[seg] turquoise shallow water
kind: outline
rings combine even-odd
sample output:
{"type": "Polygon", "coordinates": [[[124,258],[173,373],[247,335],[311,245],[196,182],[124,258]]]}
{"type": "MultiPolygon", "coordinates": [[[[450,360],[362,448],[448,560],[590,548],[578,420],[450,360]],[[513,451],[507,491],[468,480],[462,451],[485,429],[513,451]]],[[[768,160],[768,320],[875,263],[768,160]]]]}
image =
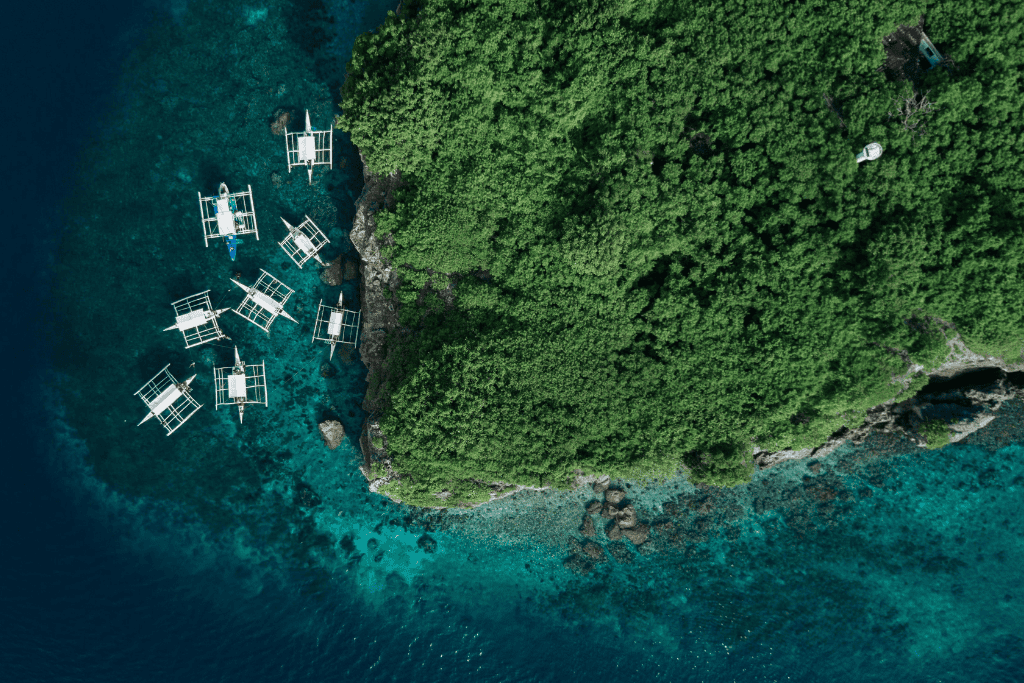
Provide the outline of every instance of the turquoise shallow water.
{"type": "MultiPolygon", "coordinates": [[[[299,271],[276,244],[285,234],[278,215],[296,224],[308,213],[332,240],[324,256],[358,259],[347,236],[363,182],[358,155],[345,134],[336,134],[334,171],[315,171],[313,184],[285,167],[283,138],[270,132],[270,115],[281,105],[309,110],[315,126],[325,127],[335,113],[333,98],[355,35],[380,23],[389,7],[378,3],[230,3],[182,5],[151,29],[124,67],[122,86],[102,133],[82,156],[54,273],[55,364],[41,398],[51,409],[50,470],[105,554],[103,561],[72,561],[87,551],[69,547],[68,583],[88,595],[102,579],[99,567],[116,566],[131,576],[115,612],[134,627],[127,636],[113,627],[67,637],[66,675],[100,680],[231,680],[547,681],[573,676],[611,676],[625,680],[722,681],[830,680],[1014,681],[1024,672],[1021,493],[1024,489],[1024,411],[1019,400],[1006,405],[990,427],[936,453],[880,436],[817,461],[794,462],[758,473],[752,485],[729,491],[697,490],[680,479],[645,488],[634,482],[618,482],[654,532],[644,546],[608,541],[598,522],[596,558],[581,554],[579,529],[591,491],[523,493],[475,510],[441,512],[410,509],[369,493],[357,466],[365,372],[356,350],[327,362],[326,347],[309,343],[317,302],[338,297],[311,264],[299,271]],[[174,321],[170,302],[206,288],[221,306],[235,306],[242,296],[228,278],[253,283],[262,267],[296,290],[287,308],[301,323],[278,319],[269,336],[229,312],[221,324],[247,360],[266,361],[271,406],[250,408],[243,426],[232,411],[213,411],[212,367],[231,363],[231,344],[221,343],[187,351],[177,333],[160,331],[174,321]],[[222,180],[234,191],[251,184],[262,238],[246,238],[233,264],[222,245],[203,246],[196,193],[213,194],[222,180]],[[195,396],[207,406],[170,438],[152,422],[136,427],[145,410],[132,393],[167,362],[179,379],[196,371],[195,396]],[[339,418],[350,438],[334,452],[323,447],[315,427],[324,416],[339,418]],[[86,654],[95,637],[116,656],[105,659],[86,654]]],[[[346,301],[359,302],[356,280],[343,283],[346,301]]]]}

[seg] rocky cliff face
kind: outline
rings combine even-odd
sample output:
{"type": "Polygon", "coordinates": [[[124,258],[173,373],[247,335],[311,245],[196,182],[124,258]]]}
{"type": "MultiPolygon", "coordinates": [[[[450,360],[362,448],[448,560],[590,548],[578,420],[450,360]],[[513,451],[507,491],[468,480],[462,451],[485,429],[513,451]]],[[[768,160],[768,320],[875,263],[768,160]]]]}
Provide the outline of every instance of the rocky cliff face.
{"type": "Polygon", "coordinates": [[[369,386],[362,407],[369,413],[359,439],[365,462],[360,468],[374,492],[392,477],[385,439],[379,427],[378,416],[384,397],[383,390],[385,383],[383,345],[387,333],[399,326],[396,305],[385,295],[397,289],[398,277],[391,265],[381,255],[381,243],[376,234],[374,213],[383,207],[394,208],[394,190],[402,186],[401,174],[397,169],[386,177],[370,172],[364,156],[360,153],[363,166],[364,189],[357,202],[357,210],[349,236],[360,256],[360,299],[362,314],[362,328],[360,332],[360,352],[362,360],[368,370],[367,379],[369,386]]]}

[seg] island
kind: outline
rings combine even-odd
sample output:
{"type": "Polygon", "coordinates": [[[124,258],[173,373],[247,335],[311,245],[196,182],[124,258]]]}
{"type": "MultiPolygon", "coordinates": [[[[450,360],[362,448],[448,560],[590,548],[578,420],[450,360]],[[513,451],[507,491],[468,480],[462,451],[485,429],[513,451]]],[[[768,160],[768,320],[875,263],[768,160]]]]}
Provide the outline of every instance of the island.
{"type": "Polygon", "coordinates": [[[1019,68],[981,49],[985,30],[944,15],[932,26],[881,1],[837,24],[800,5],[629,2],[498,3],[412,0],[355,43],[335,127],[349,133],[363,160],[365,187],[350,235],[361,256],[362,358],[368,369],[362,469],[373,491],[414,506],[473,506],[525,488],[566,488],[612,478],[652,480],[684,471],[694,484],[729,487],[748,481],[755,468],[829,449],[870,429],[899,429],[922,446],[937,448],[988,422],[976,409],[968,420],[929,416],[916,396],[929,383],[985,367],[996,371],[991,390],[955,398],[991,412],[1012,392],[1006,380],[1024,368],[1024,223],[1019,68]]]}

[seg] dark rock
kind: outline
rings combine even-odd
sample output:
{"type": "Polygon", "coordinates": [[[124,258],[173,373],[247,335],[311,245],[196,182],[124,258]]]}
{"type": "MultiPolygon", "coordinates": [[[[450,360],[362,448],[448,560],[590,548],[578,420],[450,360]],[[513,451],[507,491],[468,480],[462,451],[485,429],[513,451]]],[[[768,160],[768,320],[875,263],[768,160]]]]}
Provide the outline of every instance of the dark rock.
{"type": "Polygon", "coordinates": [[[337,374],[337,372],[333,366],[329,363],[322,363],[320,370],[320,376],[329,379],[335,377],[337,374]]]}
{"type": "Polygon", "coordinates": [[[667,534],[671,533],[675,528],[675,523],[665,520],[667,521],[663,521],[657,522],[651,525],[652,530],[667,534]]]}
{"type": "Polygon", "coordinates": [[[607,489],[605,492],[605,501],[613,505],[619,505],[625,497],[625,492],[618,489],[607,489]]]}
{"type": "Polygon", "coordinates": [[[638,524],[636,527],[622,530],[621,535],[628,539],[635,545],[639,545],[645,542],[648,538],[650,529],[648,525],[644,524],[638,524]]]}
{"type": "Polygon", "coordinates": [[[380,551],[373,556],[373,562],[378,563],[382,561],[385,555],[384,551],[380,551]]]}
{"type": "Polygon", "coordinates": [[[601,509],[601,516],[607,519],[616,519],[620,510],[617,506],[609,503],[605,503],[601,509]]]}
{"type": "Polygon", "coordinates": [[[810,471],[814,474],[818,474],[821,469],[821,463],[816,461],[810,462],[807,466],[810,471]]]}
{"type": "Polygon", "coordinates": [[[576,574],[584,575],[590,573],[594,568],[594,563],[585,557],[578,554],[572,554],[563,561],[563,566],[576,574]]]}
{"type": "Polygon", "coordinates": [[[620,528],[625,529],[632,528],[636,526],[638,522],[637,514],[632,504],[625,506],[619,513],[617,517],[618,524],[620,528]]]}
{"type": "Polygon", "coordinates": [[[873,496],[873,491],[868,488],[861,488],[858,492],[859,498],[868,498],[873,496]]]}
{"type": "Polygon", "coordinates": [[[425,534],[419,538],[416,545],[427,553],[435,553],[437,546],[437,541],[425,534]]]}
{"type": "Polygon", "coordinates": [[[607,557],[603,548],[598,544],[591,542],[583,543],[582,550],[584,554],[594,561],[599,563],[607,561],[607,557]]]}
{"type": "Polygon", "coordinates": [[[593,501],[589,503],[586,509],[586,513],[589,515],[598,514],[601,512],[602,507],[602,503],[598,501],[593,501]]]}
{"type": "Polygon", "coordinates": [[[595,482],[593,486],[593,490],[595,494],[600,494],[607,490],[609,486],[609,479],[603,478],[595,482]]]}
{"type": "Polygon", "coordinates": [[[350,533],[346,533],[339,541],[341,548],[347,556],[353,555],[356,551],[354,540],[354,535],[350,533]]]}
{"type": "Polygon", "coordinates": [[[376,539],[369,539],[367,543],[367,551],[371,552],[375,551],[379,545],[379,541],[376,539]]]}
{"type": "Polygon", "coordinates": [[[713,508],[713,499],[709,496],[704,496],[702,497],[693,497],[688,502],[688,507],[696,514],[709,514],[713,508]]]}
{"type": "Polygon", "coordinates": [[[590,537],[594,536],[596,532],[595,526],[593,520],[590,516],[585,516],[582,524],[579,531],[582,535],[590,537]]]}
{"type": "Polygon", "coordinates": [[[607,549],[613,558],[620,563],[625,564],[632,563],[635,558],[633,551],[629,549],[629,548],[625,542],[619,541],[619,542],[608,543],[607,549]]]}
{"type": "Polygon", "coordinates": [[[327,420],[319,423],[319,430],[322,438],[326,446],[331,450],[335,449],[345,440],[345,432],[342,424],[336,420],[327,420]]]}
{"type": "Polygon", "coordinates": [[[642,555],[649,555],[653,554],[657,552],[657,548],[654,543],[649,542],[645,542],[635,546],[638,553],[642,555]]]}
{"type": "Polygon", "coordinates": [[[344,265],[344,274],[343,276],[344,280],[350,280],[355,279],[358,275],[358,264],[353,261],[346,261],[344,265]]]}
{"type": "Polygon", "coordinates": [[[620,540],[623,536],[624,532],[618,525],[617,521],[613,521],[606,527],[606,534],[609,540],[614,541],[620,540]]]}
{"type": "Polygon", "coordinates": [[[315,507],[321,504],[321,499],[308,484],[301,482],[296,485],[294,500],[295,504],[301,507],[315,507]]]}
{"type": "Polygon", "coordinates": [[[390,572],[385,579],[385,586],[388,591],[393,594],[399,593],[408,588],[408,584],[402,576],[396,572],[390,572]]]}
{"type": "Polygon", "coordinates": [[[271,116],[270,129],[273,135],[285,135],[287,128],[293,117],[293,113],[289,108],[283,107],[278,107],[271,116]]]}
{"type": "Polygon", "coordinates": [[[978,475],[978,481],[979,485],[986,488],[990,488],[998,485],[1000,477],[1000,473],[993,468],[989,468],[978,475]]]}
{"type": "Polygon", "coordinates": [[[320,278],[322,282],[330,286],[340,286],[342,283],[342,257],[338,256],[337,258],[329,262],[327,266],[320,271],[320,278]]]}

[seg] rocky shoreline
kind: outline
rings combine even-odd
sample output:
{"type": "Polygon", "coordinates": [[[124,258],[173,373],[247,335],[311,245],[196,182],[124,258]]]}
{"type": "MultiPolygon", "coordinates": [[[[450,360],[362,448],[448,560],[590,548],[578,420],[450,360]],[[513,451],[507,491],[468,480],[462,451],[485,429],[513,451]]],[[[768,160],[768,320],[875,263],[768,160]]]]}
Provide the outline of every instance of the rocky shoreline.
{"type": "MultiPolygon", "coordinates": [[[[926,439],[919,431],[920,426],[933,419],[942,419],[949,423],[952,444],[992,422],[1004,402],[1014,397],[1024,398],[1024,363],[1007,363],[999,358],[974,353],[963,342],[952,324],[936,319],[944,331],[952,332],[947,341],[949,352],[945,363],[928,374],[931,383],[916,396],[900,402],[893,399],[869,410],[863,424],[855,428],[844,428],[832,435],[825,444],[812,448],[767,451],[754,444],[754,460],[759,469],[765,469],[790,460],[824,457],[846,442],[858,445],[874,432],[903,435],[921,447],[927,447],[926,439]]],[[[399,170],[384,176],[371,172],[361,151],[364,188],[358,200],[350,238],[359,254],[360,298],[362,310],[362,328],[360,332],[360,353],[367,370],[368,389],[362,407],[368,413],[359,440],[364,461],[360,468],[373,493],[395,478],[387,450],[387,439],[380,428],[378,417],[383,406],[386,377],[383,345],[387,334],[399,327],[398,313],[390,295],[399,287],[399,276],[381,255],[381,244],[376,235],[375,212],[382,207],[394,208],[394,191],[403,185],[399,170]]],[[[544,490],[549,487],[530,487],[491,482],[490,502],[526,490],[544,490]]],[[[912,364],[904,375],[893,378],[906,388],[922,366],[912,364]]],[[[606,481],[604,477],[578,475],[574,487],[606,481]]]]}
{"type": "MultiPolygon", "coordinates": [[[[929,384],[915,396],[902,401],[892,399],[869,410],[861,426],[838,430],[822,446],[797,450],[790,449],[768,452],[754,445],[754,460],[759,469],[765,469],[786,461],[814,457],[823,458],[847,441],[858,446],[874,432],[901,435],[923,448],[927,446],[926,439],[919,430],[922,425],[932,419],[956,420],[950,423],[950,443],[955,443],[992,422],[1003,403],[1013,398],[1024,398],[1024,363],[1007,363],[1000,358],[980,355],[971,351],[956,332],[946,343],[949,350],[946,362],[928,374],[929,384]]],[[[913,364],[904,375],[896,378],[905,388],[909,386],[912,376],[924,368],[913,364]]],[[[952,324],[937,321],[951,331],[952,324]]]]}
{"type": "Polygon", "coordinates": [[[394,207],[394,192],[403,184],[398,169],[386,176],[371,173],[364,156],[360,151],[363,168],[364,189],[356,202],[357,209],[350,238],[360,256],[358,269],[362,327],[360,331],[360,356],[367,369],[368,388],[362,406],[368,414],[363,426],[359,441],[364,460],[360,470],[369,482],[370,491],[375,492],[394,477],[387,454],[386,438],[380,430],[378,418],[382,403],[382,389],[385,384],[383,346],[387,333],[398,327],[398,316],[394,305],[387,297],[398,287],[398,278],[390,264],[381,255],[381,244],[375,234],[376,227],[373,215],[381,206],[394,207]]]}

